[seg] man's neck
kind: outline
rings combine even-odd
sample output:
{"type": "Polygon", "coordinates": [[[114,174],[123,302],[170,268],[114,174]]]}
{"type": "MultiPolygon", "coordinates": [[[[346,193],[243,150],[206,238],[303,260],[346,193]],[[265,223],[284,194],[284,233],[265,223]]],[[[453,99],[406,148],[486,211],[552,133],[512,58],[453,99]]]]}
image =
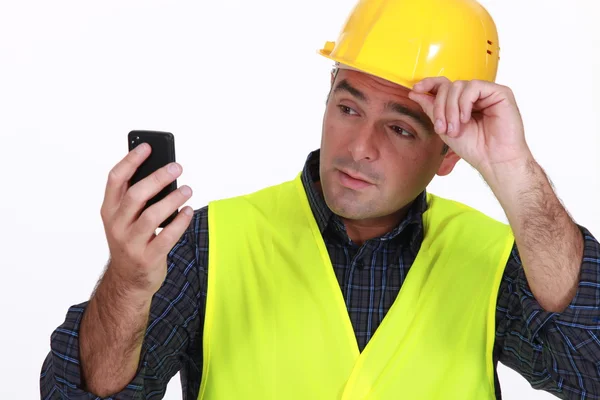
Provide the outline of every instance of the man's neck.
{"type": "Polygon", "coordinates": [[[383,217],[373,218],[361,220],[355,220],[339,217],[344,224],[348,236],[355,244],[360,245],[369,240],[375,238],[380,237],[391,231],[400,224],[400,223],[406,216],[411,204],[409,204],[402,209],[391,215],[383,217]]]}

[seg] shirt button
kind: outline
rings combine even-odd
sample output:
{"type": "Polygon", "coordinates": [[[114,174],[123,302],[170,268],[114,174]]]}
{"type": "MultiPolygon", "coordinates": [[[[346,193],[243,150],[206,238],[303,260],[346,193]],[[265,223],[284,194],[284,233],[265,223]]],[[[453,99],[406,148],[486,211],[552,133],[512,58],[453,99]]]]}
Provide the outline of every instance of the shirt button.
{"type": "Polygon", "coordinates": [[[366,266],[366,264],[364,260],[364,258],[362,258],[356,261],[356,267],[361,270],[366,266]]]}

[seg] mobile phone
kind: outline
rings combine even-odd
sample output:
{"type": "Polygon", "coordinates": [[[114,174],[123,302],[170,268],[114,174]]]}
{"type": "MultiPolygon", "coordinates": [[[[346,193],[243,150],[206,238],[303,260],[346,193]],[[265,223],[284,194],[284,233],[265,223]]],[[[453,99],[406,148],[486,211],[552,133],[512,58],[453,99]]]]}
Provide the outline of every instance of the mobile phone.
{"type": "MultiPolygon", "coordinates": [[[[142,130],[132,130],[128,135],[129,152],[142,143],[148,143],[151,147],[152,151],[148,158],[140,165],[130,180],[130,187],[155,172],[155,171],[168,164],[176,161],[174,135],[169,132],[142,130]]],[[[147,202],[142,211],[165,198],[169,194],[177,189],[177,180],[175,179],[147,202]]],[[[178,214],[178,210],[175,210],[168,218],[159,225],[160,229],[166,227],[178,214]]]]}

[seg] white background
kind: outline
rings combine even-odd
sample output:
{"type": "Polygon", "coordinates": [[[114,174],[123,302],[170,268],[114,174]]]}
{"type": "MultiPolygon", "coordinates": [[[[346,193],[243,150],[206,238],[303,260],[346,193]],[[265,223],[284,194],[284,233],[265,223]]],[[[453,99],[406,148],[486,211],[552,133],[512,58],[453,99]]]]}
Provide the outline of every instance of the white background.
{"type": "MultiPolygon", "coordinates": [[[[0,363],[0,399],[34,399],[39,397],[38,376],[49,347],[50,333],[61,323],[69,306],[87,300],[109,256],[99,213],[107,172],[126,152],[126,134],[133,129],[167,130],[176,134],[177,158],[185,170],[178,184],[189,184],[196,193],[188,204],[200,209],[210,199],[241,194],[295,177],[309,152],[318,147],[331,62],[315,54],[326,40],[335,40],[354,0],[252,1],[107,1],[94,3],[77,1],[3,0],[0,4],[0,133],[2,196],[0,201],[2,288],[0,292],[2,359],[0,363]]],[[[525,120],[527,139],[539,163],[546,169],[563,201],[576,220],[600,236],[600,212],[596,211],[600,194],[600,112],[600,34],[598,1],[488,0],[482,2],[495,18],[500,34],[501,57],[498,82],[512,87],[525,120]]],[[[503,221],[503,212],[478,174],[463,162],[449,177],[435,178],[428,190],[469,204],[503,221]]],[[[555,397],[532,390],[521,376],[501,366],[500,376],[506,399],[543,399],[555,397]]],[[[166,399],[181,399],[178,377],[169,386],[166,399]]]]}

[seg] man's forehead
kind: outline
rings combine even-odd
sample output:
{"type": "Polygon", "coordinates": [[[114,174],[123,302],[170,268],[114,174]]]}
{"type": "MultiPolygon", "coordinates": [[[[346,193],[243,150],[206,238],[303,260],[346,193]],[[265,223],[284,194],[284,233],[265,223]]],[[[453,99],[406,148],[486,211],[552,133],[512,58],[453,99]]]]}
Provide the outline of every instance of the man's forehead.
{"type": "Polygon", "coordinates": [[[345,68],[339,70],[334,81],[333,89],[334,93],[343,92],[348,93],[359,100],[369,103],[374,99],[378,103],[382,100],[382,106],[387,110],[393,111],[399,114],[406,115],[411,117],[427,130],[431,129],[432,125],[431,121],[419,105],[408,97],[410,89],[354,69],[345,68]],[[371,80],[375,80],[376,84],[374,86],[371,80]]]}
{"type": "Polygon", "coordinates": [[[410,89],[393,82],[381,78],[367,73],[354,68],[339,64],[339,67],[334,71],[335,77],[335,82],[339,82],[344,79],[359,86],[362,83],[375,83],[375,85],[386,92],[401,95],[406,98],[410,89]]]}

